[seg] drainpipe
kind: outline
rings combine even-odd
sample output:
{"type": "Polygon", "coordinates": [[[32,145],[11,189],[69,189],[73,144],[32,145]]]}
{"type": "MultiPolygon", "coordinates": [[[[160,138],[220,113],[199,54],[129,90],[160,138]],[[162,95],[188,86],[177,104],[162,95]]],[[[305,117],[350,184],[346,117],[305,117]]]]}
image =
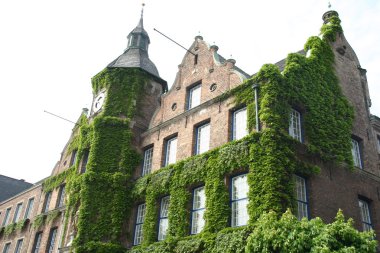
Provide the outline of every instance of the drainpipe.
{"type": "Polygon", "coordinates": [[[259,85],[257,84],[253,84],[252,88],[254,89],[255,103],[255,111],[256,121],[255,119],[256,123],[256,131],[259,132],[260,130],[259,112],[258,99],[258,89],[259,85]]]}

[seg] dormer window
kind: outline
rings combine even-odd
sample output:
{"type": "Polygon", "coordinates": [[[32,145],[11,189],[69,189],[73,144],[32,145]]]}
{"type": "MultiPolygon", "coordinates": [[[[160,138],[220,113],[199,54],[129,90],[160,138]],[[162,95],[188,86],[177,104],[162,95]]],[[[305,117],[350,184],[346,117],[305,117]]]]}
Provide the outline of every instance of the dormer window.
{"type": "Polygon", "coordinates": [[[129,47],[133,47],[137,46],[138,36],[134,34],[132,34],[129,41],[129,47]]]}

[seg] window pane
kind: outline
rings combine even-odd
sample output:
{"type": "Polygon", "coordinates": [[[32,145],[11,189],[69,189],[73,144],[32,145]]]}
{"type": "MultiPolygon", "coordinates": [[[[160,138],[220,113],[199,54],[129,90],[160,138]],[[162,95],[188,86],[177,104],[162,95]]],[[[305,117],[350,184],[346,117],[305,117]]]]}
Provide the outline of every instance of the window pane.
{"type": "Polygon", "coordinates": [[[247,174],[242,175],[238,176],[232,178],[232,185],[231,198],[232,202],[231,207],[232,211],[231,224],[232,227],[245,225],[249,222],[248,221],[249,218],[247,209],[248,201],[248,189],[249,191],[247,180],[247,174]]]}
{"type": "Polygon", "coordinates": [[[28,200],[27,210],[26,210],[24,218],[26,219],[29,218],[33,208],[34,202],[34,198],[32,198],[28,200]]]}
{"type": "Polygon", "coordinates": [[[168,211],[169,209],[170,197],[168,196],[163,198],[162,197],[161,204],[160,217],[163,218],[168,217],[168,211]]]}
{"type": "Polygon", "coordinates": [[[232,203],[232,227],[247,225],[249,219],[248,210],[247,212],[248,199],[244,199],[242,200],[236,201],[232,203]]]}
{"type": "Polygon", "coordinates": [[[138,224],[137,226],[136,224],[135,232],[134,245],[138,245],[142,243],[143,237],[142,224],[138,224]]]}
{"type": "Polygon", "coordinates": [[[9,251],[11,243],[6,243],[8,244],[5,244],[3,251],[3,253],[9,253],[9,251]]]}
{"type": "Polygon", "coordinates": [[[2,226],[6,226],[8,224],[10,216],[11,208],[8,208],[6,211],[2,225],[2,226]]]}
{"type": "Polygon", "coordinates": [[[48,251],[48,253],[52,253],[54,249],[55,241],[57,232],[57,228],[53,228],[50,232],[49,240],[47,249],[48,251]]]}
{"type": "Polygon", "coordinates": [[[205,189],[204,187],[201,187],[194,189],[193,196],[193,201],[192,220],[191,233],[194,234],[201,232],[205,224],[204,215],[206,198],[205,193],[205,189]]]}
{"type": "Polygon", "coordinates": [[[43,212],[45,212],[45,213],[49,211],[49,206],[52,193],[53,192],[48,192],[47,194],[46,192],[44,205],[43,212]]]}
{"type": "Polygon", "coordinates": [[[205,191],[204,187],[202,187],[195,189],[194,192],[193,208],[194,210],[198,209],[205,208],[205,203],[206,199],[205,195],[205,191]]]}
{"type": "Polygon", "coordinates": [[[302,142],[301,123],[301,114],[297,111],[293,109],[291,109],[290,119],[289,126],[289,135],[301,142],[302,142]]]}
{"type": "Polygon", "coordinates": [[[205,223],[204,217],[204,213],[205,209],[200,209],[202,210],[193,211],[192,216],[192,226],[191,233],[193,234],[197,234],[201,232],[204,227],[205,223]]]}
{"type": "Polygon", "coordinates": [[[369,209],[369,203],[363,200],[359,200],[359,205],[362,221],[363,226],[363,230],[366,231],[372,230],[372,226],[369,209]]]}
{"type": "Polygon", "coordinates": [[[143,239],[143,232],[142,228],[145,217],[145,211],[146,207],[145,202],[144,204],[138,205],[137,211],[136,224],[135,228],[134,245],[136,245],[141,244],[141,243],[143,239]]]}
{"type": "Polygon", "coordinates": [[[233,113],[233,140],[237,140],[242,138],[248,134],[247,125],[247,113],[246,108],[243,108],[233,113]]]}
{"type": "Polygon", "coordinates": [[[201,86],[199,85],[195,87],[191,89],[190,88],[189,95],[189,102],[188,109],[194,108],[200,104],[201,90],[201,86]]]}
{"type": "Polygon", "coordinates": [[[246,198],[248,197],[248,191],[247,174],[239,176],[233,178],[232,181],[232,200],[236,200],[246,198]]]}
{"type": "Polygon", "coordinates": [[[87,164],[88,162],[89,154],[89,150],[85,150],[83,155],[81,167],[81,173],[85,173],[86,171],[87,164]]]}
{"type": "Polygon", "coordinates": [[[57,207],[62,207],[64,205],[65,193],[65,185],[62,185],[60,188],[58,201],[57,203],[57,207]]]}
{"type": "Polygon", "coordinates": [[[164,240],[166,237],[168,226],[168,212],[169,208],[170,198],[169,196],[162,198],[161,202],[160,211],[159,227],[158,240],[164,240]]]}
{"type": "Polygon", "coordinates": [[[167,141],[166,154],[166,159],[165,166],[172,164],[176,162],[176,158],[177,144],[177,137],[176,137],[167,141]]]}
{"type": "Polygon", "coordinates": [[[24,239],[21,239],[17,241],[16,247],[14,252],[16,253],[20,253],[22,248],[23,240],[24,239]]]}
{"type": "Polygon", "coordinates": [[[308,218],[308,207],[306,191],[306,182],[304,178],[298,176],[294,176],[295,180],[295,184],[296,190],[295,188],[296,194],[295,192],[297,204],[297,218],[300,220],[305,217],[308,218]]]}
{"type": "Polygon", "coordinates": [[[358,141],[351,139],[352,143],[352,154],[354,165],[355,166],[357,167],[362,168],[360,152],[360,150],[358,141]]]}
{"type": "Polygon", "coordinates": [[[208,123],[197,128],[197,143],[196,154],[201,154],[209,150],[210,136],[210,124],[208,123]]]}
{"type": "Polygon", "coordinates": [[[152,164],[153,147],[146,150],[145,149],[144,155],[143,166],[143,170],[142,174],[143,176],[150,173],[151,172],[152,164]]]}
{"type": "Polygon", "coordinates": [[[32,251],[32,253],[38,253],[40,248],[42,236],[42,232],[40,232],[36,234],[34,244],[32,251]]]}
{"type": "Polygon", "coordinates": [[[17,223],[19,220],[21,213],[22,209],[22,205],[24,204],[20,203],[18,204],[17,204],[15,212],[13,219],[13,223],[17,223]]]}

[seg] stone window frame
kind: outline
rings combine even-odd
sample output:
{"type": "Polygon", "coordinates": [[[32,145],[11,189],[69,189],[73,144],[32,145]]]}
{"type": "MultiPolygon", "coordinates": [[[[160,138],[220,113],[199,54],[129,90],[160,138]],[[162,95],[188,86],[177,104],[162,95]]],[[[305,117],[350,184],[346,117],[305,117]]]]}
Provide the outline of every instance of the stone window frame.
{"type": "Polygon", "coordinates": [[[4,245],[2,253],[10,253],[10,250],[12,241],[7,241],[4,245]]]}
{"type": "Polygon", "coordinates": [[[38,253],[41,247],[41,243],[43,234],[43,231],[38,231],[35,235],[33,242],[33,247],[31,253],[38,253]]]}
{"type": "Polygon", "coordinates": [[[10,219],[11,215],[11,213],[10,215],[13,206],[10,206],[6,208],[4,217],[2,223],[2,225],[0,226],[4,227],[9,224],[10,219]]]}
{"type": "Polygon", "coordinates": [[[20,238],[17,240],[15,248],[14,253],[20,253],[22,252],[22,248],[24,240],[24,237],[20,238]]]}
{"type": "Polygon", "coordinates": [[[21,201],[16,204],[16,206],[14,214],[12,221],[12,223],[17,223],[20,219],[22,211],[24,201],[23,200],[21,201]]]}
{"type": "Polygon", "coordinates": [[[54,227],[52,227],[49,232],[49,235],[46,247],[46,251],[45,252],[49,253],[53,253],[57,237],[58,231],[58,227],[56,226],[54,227]]]}
{"type": "Polygon", "coordinates": [[[28,219],[32,213],[34,205],[35,197],[34,195],[32,198],[31,196],[28,200],[24,215],[24,219],[28,219]],[[32,201],[32,204],[29,203],[32,201]]]}

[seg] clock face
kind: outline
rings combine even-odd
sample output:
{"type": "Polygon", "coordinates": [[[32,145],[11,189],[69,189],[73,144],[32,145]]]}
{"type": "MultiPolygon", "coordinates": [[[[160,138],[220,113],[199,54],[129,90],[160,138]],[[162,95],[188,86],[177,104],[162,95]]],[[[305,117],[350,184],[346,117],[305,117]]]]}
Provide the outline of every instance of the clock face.
{"type": "Polygon", "coordinates": [[[105,98],[105,94],[106,93],[102,92],[98,94],[94,100],[93,107],[93,112],[95,113],[99,111],[102,107],[104,103],[105,98]]]}

